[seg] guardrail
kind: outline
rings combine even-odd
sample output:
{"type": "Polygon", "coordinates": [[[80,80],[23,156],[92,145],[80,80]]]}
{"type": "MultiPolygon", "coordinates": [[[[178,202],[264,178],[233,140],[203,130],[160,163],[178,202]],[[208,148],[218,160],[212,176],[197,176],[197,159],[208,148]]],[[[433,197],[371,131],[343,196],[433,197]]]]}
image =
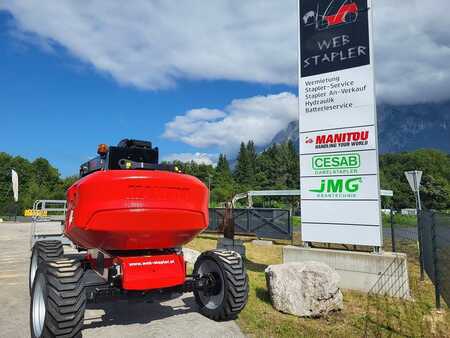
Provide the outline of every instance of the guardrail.
{"type": "Polygon", "coordinates": [[[48,222],[60,222],[62,227],[65,220],[66,210],[66,200],[36,200],[33,205],[32,218],[33,220],[31,230],[30,247],[32,248],[36,241],[43,240],[59,240],[64,243],[69,243],[69,240],[63,236],[63,229],[56,233],[39,233],[38,230],[39,226],[38,225],[39,223],[48,222]]]}

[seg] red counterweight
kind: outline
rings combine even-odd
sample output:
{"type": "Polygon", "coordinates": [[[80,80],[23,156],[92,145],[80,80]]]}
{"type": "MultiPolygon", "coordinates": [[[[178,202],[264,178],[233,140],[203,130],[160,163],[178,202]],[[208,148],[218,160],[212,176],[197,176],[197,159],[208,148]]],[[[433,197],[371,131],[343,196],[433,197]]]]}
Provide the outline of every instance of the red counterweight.
{"type": "Polygon", "coordinates": [[[106,252],[113,250],[128,250],[161,249],[178,247],[188,242],[208,226],[208,191],[205,185],[195,177],[173,172],[154,170],[106,170],[95,172],[84,177],[71,186],[68,191],[65,234],[76,244],[87,249],[97,248],[106,252]]]}

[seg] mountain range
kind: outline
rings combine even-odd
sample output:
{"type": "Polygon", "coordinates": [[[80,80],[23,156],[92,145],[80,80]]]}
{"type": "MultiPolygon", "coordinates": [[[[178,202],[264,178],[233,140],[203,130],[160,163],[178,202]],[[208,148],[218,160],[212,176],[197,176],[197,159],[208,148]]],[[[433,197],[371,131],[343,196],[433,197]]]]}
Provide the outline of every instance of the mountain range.
{"type": "MultiPolygon", "coordinates": [[[[450,154],[450,101],[442,103],[431,103],[412,105],[395,105],[381,104],[377,106],[378,126],[379,152],[383,153],[407,151],[411,151],[421,148],[434,148],[450,154]]],[[[268,146],[285,142],[289,140],[293,141],[295,146],[298,147],[299,127],[299,121],[297,120],[289,123],[286,128],[277,133],[268,146]]]]}

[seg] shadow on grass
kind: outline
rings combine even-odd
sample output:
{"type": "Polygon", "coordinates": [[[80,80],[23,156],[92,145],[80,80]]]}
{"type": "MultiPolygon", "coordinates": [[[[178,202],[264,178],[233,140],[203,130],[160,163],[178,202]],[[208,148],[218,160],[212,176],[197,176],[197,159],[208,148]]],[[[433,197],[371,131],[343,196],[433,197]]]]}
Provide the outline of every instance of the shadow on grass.
{"type": "Polygon", "coordinates": [[[246,269],[255,272],[264,272],[268,265],[264,264],[257,263],[250,260],[246,258],[245,261],[245,263],[246,269]]]}
{"type": "Polygon", "coordinates": [[[271,304],[270,296],[269,291],[264,288],[258,287],[255,289],[256,295],[256,297],[260,300],[268,304],[271,304]]]}

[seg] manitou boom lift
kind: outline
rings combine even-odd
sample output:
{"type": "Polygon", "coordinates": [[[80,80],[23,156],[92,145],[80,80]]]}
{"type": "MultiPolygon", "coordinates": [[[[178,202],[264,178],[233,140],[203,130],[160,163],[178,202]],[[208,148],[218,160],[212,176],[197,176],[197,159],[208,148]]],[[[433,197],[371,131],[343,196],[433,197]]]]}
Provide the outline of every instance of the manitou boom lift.
{"type": "Polygon", "coordinates": [[[79,337],[81,333],[86,303],[106,297],[119,298],[135,298],[146,300],[150,297],[170,297],[176,293],[193,291],[201,313],[214,320],[225,320],[235,318],[246,304],[248,293],[248,279],[242,257],[234,251],[216,250],[203,252],[196,261],[192,275],[186,275],[186,266],[181,247],[208,227],[208,191],[205,185],[195,177],[179,173],[173,166],[158,164],[158,148],[154,148],[150,142],[125,139],[116,146],[99,145],[98,156],[80,166],[80,179],[69,188],[67,194],[67,209],[64,227],[64,236],[80,254],[68,256],[64,254],[62,241],[53,239],[47,240],[44,235],[33,241],[29,283],[31,295],[30,324],[32,337],[79,337]]]}

